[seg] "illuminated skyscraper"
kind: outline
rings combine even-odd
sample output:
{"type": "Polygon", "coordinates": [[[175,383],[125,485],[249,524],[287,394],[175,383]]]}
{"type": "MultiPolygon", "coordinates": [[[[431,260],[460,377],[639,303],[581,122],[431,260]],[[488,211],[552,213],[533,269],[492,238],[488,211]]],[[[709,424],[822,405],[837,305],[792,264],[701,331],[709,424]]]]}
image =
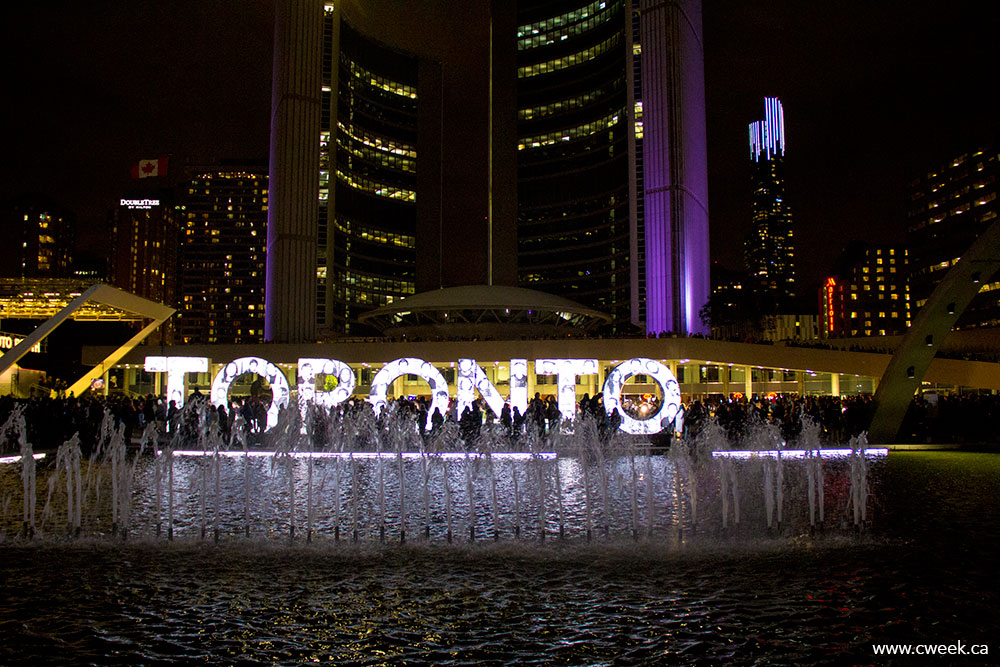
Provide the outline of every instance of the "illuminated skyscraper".
{"type": "Polygon", "coordinates": [[[794,234],[791,211],[785,199],[785,131],[783,109],[780,100],[769,96],[765,101],[765,118],[749,124],[749,143],[753,192],[751,201],[752,227],[744,246],[745,265],[749,274],[763,292],[773,298],[774,305],[779,311],[788,308],[796,292],[794,264],[794,234]]]}
{"type": "Polygon", "coordinates": [[[489,268],[488,256],[513,257],[513,228],[513,197],[490,202],[490,184],[509,193],[513,183],[513,121],[490,128],[491,3],[440,3],[414,12],[408,4],[390,7],[360,0],[325,3],[315,0],[279,0],[277,13],[273,102],[267,296],[267,340],[290,342],[340,336],[372,335],[375,331],[358,322],[360,314],[420,291],[461,284],[514,283],[515,261],[489,268]],[[491,152],[490,136],[512,135],[491,152]],[[490,178],[500,160],[511,175],[490,178]]]}
{"type": "Polygon", "coordinates": [[[357,315],[415,292],[416,254],[418,95],[418,58],[386,49],[364,36],[328,9],[324,19],[324,64],[320,142],[319,249],[317,277],[317,321],[325,328],[341,334],[358,334],[357,315]]]}

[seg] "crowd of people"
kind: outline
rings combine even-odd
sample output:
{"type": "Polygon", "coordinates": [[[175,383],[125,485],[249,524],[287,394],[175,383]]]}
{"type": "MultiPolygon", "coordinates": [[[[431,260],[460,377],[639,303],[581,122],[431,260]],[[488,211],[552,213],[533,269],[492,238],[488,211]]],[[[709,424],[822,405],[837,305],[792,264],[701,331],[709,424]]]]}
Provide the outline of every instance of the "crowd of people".
{"type": "MultiPolygon", "coordinates": [[[[497,416],[479,398],[460,413],[454,398],[445,413],[432,409],[426,397],[390,399],[388,408],[378,417],[368,401],[356,397],[328,410],[314,410],[309,415],[311,431],[320,439],[341,421],[367,418],[378,428],[388,418],[413,420],[416,433],[426,441],[449,429],[469,448],[475,448],[484,433],[499,434],[515,447],[529,433],[536,442],[557,432],[563,419],[555,397],[535,394],[523,413],[507,404],[497,416]]],[[[684,402],[683,437],[693,438],[712,420],[723,429],[732,443],[741,441],[757,424],[775,424],[784,440],[795,442],[806,418],[818,424],[824,444],[843,443],[867,429],[874,408],[871,396],[802,396],[789,394],[773,396],[713,396],[684,402]]],[[[77,433],[85,449],[93,446],[106,411],[125,429],[126,438],[138,438],[148,423],[155,423],[160,434],[177,433],[189,419],[188,430],[194,429],[195,410],[182,411],[164,396],[87,395],[80,397],[0,397],[0,425],[5,424],[16,405],[23,404],[28,439],[37,450],[52,449],[77,433]]],[[[970,443],[994,443],[1000,441],[995,425],[1000,417],[1000,396],[984,394],[943,395],[927,394],[915,398],[901,428],[899,442],[970,443]]],[[[263,443],[270,400],[265,395],[233,398],[228,406],[205,410],[224,438],[230,439],[237,423],[250,443],[263,443]]],[[[623,416],[617,410],[607,414],[601,393],[591,397],[585,394],[577,404],[577,416],[590,418],[604,441],[619,429],[623,416]]],[[[639,420],[657,412],[660,399],[646,396],[623,401],[622,408],[630,416],[639,420]]],[[[207,397],[196,393],[188,399],[188,404],[208,406],[207,397]]],[[[6,454],[17,449],[17,443],[2,441],[0,447],[6,454]]]]}

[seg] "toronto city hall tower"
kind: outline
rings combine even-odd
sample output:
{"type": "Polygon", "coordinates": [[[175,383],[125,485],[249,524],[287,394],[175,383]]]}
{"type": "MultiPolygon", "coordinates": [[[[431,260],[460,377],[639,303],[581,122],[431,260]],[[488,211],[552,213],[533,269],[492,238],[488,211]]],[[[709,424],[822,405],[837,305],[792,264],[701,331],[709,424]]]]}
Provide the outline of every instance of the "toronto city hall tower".
{"type": "Polygon", "coordinates": [[[373,334],[359,319],[362,314],[421,292],[462,285],[510,285],[565,297],[611,316],[606,334],[703,330],[698,313],[709,297],[708,224],[701,2],[636,0],[481,2],[406,3],[402,2],[279,0],[276,19],[267,258],[266,339],[281,343],[373,334]]]}

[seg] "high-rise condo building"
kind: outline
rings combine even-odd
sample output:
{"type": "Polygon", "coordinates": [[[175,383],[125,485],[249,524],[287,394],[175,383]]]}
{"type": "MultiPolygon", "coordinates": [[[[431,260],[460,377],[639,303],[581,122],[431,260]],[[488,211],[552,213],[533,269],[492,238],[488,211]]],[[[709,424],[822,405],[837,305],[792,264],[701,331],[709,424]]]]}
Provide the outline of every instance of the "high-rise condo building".
{"type": "Polygon", "coordinates": [[[228,161],[218,164],[187,167],[185,180],[181,187],[181,237],[179,249],[179,291],[177,325],[180,340],[185,343],[244,343],[261,342],[264,337],[265,246],[268,199],[267,167],[260,164],[228,161]]]}
{"type": "MultiPolygon", "coordinates": [[[[914,315],[922,307],[938,284],[980,234],[997,221],[1000,210],[1000,150],[982,148],[955,157],[913,179],[907,187],[908,211],[906,238],[910,250],[911,286],[914,303],[914,315]]],[[[1000,279],[997,275],[976,276],[983,286],[956,324],[956,328],[1000,327],[1000,279]]]]}

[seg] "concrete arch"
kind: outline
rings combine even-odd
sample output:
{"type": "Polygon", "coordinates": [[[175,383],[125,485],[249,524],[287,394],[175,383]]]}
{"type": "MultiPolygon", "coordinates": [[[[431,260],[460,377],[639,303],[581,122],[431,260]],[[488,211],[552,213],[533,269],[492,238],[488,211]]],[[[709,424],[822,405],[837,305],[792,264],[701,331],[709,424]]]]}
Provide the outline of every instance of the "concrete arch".
{"type": "Polygon", "coordinates": [[[895,440],[912,399],[937,350],[980,289],[1000,267],[1000,221],[992,224],[969,248],[949,271],[919,312],[883,374],[874,398],[875,410],[868,437],[871,443],[887,443],[895,440]]]}

